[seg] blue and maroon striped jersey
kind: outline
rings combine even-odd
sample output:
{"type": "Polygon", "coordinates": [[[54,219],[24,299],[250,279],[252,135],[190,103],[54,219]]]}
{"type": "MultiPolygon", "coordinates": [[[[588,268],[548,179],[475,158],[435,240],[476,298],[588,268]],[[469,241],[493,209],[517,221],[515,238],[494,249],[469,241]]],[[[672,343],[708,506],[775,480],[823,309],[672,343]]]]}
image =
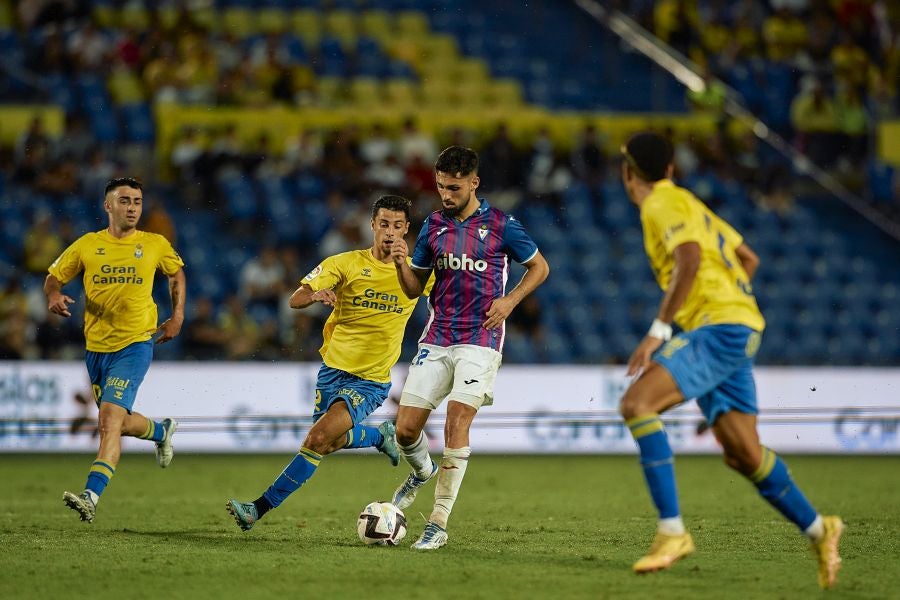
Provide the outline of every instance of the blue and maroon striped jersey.
{"type": "Polygon", "coordinates": [[[428,300],[429,318],[419,342],[442,346],[466,344],[484,346],[501,352],[506,327],[489,330],[483,327],[487,314],[493,300],[504,295],[509,272],[509,258],[523,264],[536,255],[538,248],[518,220],[498,209],[491,207],[485,199],[480,199],[480,208],[464,222],[445,217],[441,211],[436,211],[427,217],[418,236],[412,257],[412,268],[435,271],[435,283],[428,300]]]}

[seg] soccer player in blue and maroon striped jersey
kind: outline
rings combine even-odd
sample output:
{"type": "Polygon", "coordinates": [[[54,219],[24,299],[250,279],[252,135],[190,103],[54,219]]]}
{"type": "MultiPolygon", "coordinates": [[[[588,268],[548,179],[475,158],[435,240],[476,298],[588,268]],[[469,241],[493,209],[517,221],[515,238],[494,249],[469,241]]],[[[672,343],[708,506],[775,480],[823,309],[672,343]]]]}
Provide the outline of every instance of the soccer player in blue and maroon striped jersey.
{"type": "Polygon", "coordinates": [[[439,155],[435,165],[435,180],[443,208],[426,218],[415,244],[411,264],[407,264],[408,248],[403,239],[395,241],[391,251],[402,290],[410,299],[420,295],[432,271],[436,279],[428,300],[429,318],[401,396],[395,432],[400,451],[414,471],[395,492],[392,502],[402,509],[411,505],[419,488],[437,475],[434,507],[424,531],[412,547],[421,550],[438,549],[447,542],[447,522],[464,476],[470,453],[469,428],[479,408],[493,403],[493,383],[501,362],[506,318],[521,301],[543,283],[549,273],[548,264],[520,222],[475,195],[479,183],[477,154],[469,148],[450,146],[439,155]],[[444,453],[439,466],[430,458],[423,429],[430,413],[448,398],[444,453]],[[524,265],[527,270],[518,285],[506,294],[510,258],[524,265]]]}

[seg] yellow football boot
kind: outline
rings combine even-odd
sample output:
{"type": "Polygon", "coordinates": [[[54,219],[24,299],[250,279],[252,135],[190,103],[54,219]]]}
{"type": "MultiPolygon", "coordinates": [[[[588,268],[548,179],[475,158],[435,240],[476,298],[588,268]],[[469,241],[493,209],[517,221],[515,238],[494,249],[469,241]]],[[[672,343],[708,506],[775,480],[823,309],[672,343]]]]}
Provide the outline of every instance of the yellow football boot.
{"type": "Polygon", "coordinates": [[[820,540],[812,543],[812,549],[818,561],[818,581],[821,588],[828,589],[836,583],[838,572],[841,566],[841,560],[838,550],[839,540],[845,528],[843,521],[837,516],[823,516],[824,534],[820,540]]]}
{"type": "Polygon", "coordinates": [[[641,574],[662,570],[668,568],[678,560],[694,552],[695,548],[693,540],[689,533],[678,535],[668,535],[657,532],[648,554],[641,558],[633,565],[633,569],[636,573],[641,574]]]}

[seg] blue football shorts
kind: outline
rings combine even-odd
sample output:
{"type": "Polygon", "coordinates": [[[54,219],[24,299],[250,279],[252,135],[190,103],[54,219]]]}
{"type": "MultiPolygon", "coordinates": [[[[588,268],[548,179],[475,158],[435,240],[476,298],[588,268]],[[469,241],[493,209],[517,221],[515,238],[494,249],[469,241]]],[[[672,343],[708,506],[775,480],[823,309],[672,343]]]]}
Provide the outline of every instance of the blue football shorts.
{"type": "Polygon", "coordinates": [[[313,414],[313,422],[318,421],[336,401],[342,401],[346,404],[354,425],[358,425],[380,406],[388,396],[391,388],[391,383],[380,383],[364,379],[341,370],[329,367],[323,363],[318,373],[316,387],[316,401],[313,414]]]}
{"type": "Polygon", "coordinates": [[[100,352],[86,351],[85,360],[95,400],[98,406],[104,401],[124,407],[130,414],[135,403],[137,391],[150,366],[153,354],[153,342],[149,340],[142,342],[135,342],[116,352],[100,352]]]}
{"type": "Polygon", "coordinates": [[[752,372],[753,363],[761,338],[761,333],[743,325],[726,325],[703,326],[692,331],[680,333],[663,345],[653,356],[653,360],[665,368],[672,376],[685,399],[696,398],[702,412],[710,424],[714,424],[720,415],[732,410],[747,414],[758,414],[756,390],[752,372]]]}

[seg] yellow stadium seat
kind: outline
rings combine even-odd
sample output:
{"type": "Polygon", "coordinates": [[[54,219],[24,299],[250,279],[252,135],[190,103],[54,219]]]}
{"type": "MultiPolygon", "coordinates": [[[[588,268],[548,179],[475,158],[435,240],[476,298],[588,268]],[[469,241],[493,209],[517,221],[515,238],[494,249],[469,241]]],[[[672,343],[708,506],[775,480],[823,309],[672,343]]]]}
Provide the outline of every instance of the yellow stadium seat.
{"type": "Polygon", "coordinates": [[[299,9],[294,11],[291,17],[291,23],[294,33],[301,38],[308,47],[318,45],[321,38],[323,28],[320,11],[312,9],[299,9]]]}
{"type": "Polygon", "coordinates": [[[150,25],[150,16],[145,6],[129,3],[121,9],[118,22],[120,26],[126,25],[140,31],[146,31],[150,25]]]}
{"type": "Polygon", "coordinates": [[[429,34],[430,28],[426,15],[422,12],[418,11],[402,11],[397,14],[395,18],[394,29],[397,35],[404,37],[420,37],[429,34]]]}
{"type": "Polygon", "coordinates": [[[324,107],[338,107],[346,105],[348,93],[345,82],[342,78],[334,77],[322,77],[317,80],[316,90],[317,104],[324,107]]]}
{"type": "Polygon", "coordinates": [[[144,89],[138,77],[133,73],[127,70],[115,70],[109,77],[107,81],[107,86],[113,101],[117,104],[126,104],[140,102],[144,101],[145,97],[144,89]]]}
{"type": "Polygon", "coordinates": [[[258,12],[258,22],[259,30],[265,33],[281,33],[287,29],[287,13],[282,9],[271,7],[260,8],[258,12]]]}
{"type": "Polygon", "coordinates": [[[441,79],[425,79],[421,85],[421,95],[423,105],[428,108],[443,108],[459,104],[460,99],[458,92],[458,88],[452,81],[441,79]]]}
{"type": "Polygon", "coordinates": [[[191,15],[196,22],[210,31],[218,33],[221,27],[221,21],[219,12],[213,6],[202,6],[202,7],[191,8],[191,15]]]}
{"type": "Polygon", "coordinates": [[[362,108],[371,108],[380,106],[384,103],[381,94],[381,89],[377,80],[373,78],[363,77],[356,77],[350,83],[350,88],[349,93],[351,102],[355,107],[362,108]]]}
{"type": "Polygon", "coordinates": [[[486,88],[486,103],[491,106],[508,107],[516,107],[524,105],[521,83],[514,79],[496,79],[485,84],[486,88]]]}
{"type": "Polygon", "coordinates": [[[383,85],[383,92],[385,101],[393,107],[400,109],[410,108],[417,104],[419,100],[419,93],[418,86],[408,79],[389,79],[383,85]]]}
{"type": "Polygon", "coordinates": [[[468,58],[464,58],[457,61],[449,68],[453,78],[459,81],[487,83],[490,78],[488,67],[483,60],[468,58]]]}
{"type": "Polygon", "coordinates": [[[364,35],[380,41],[385,46],[393,35],[390,16],[386,11],[380,10],[370,10],[362,12],[359,21],[359,31],[360,35],[364,35]]]}
{"type": "Polygon", "coordinates": [[[230,32],[240,39],[243,39],[259,32],[258,24],[255,12],[248,9],[237,7],[228,7],[223,10],[221,14],[221,26],[223,31],[230,32]]]}
{"type": "MultiPolygon", "coordinates": [[[[92,8],[92,20],[99,28],[113,28],[118,27],[119,21],[119,13],[114,6],[106,4],[98,4],[92,8]]],[[[8,27],[12,24],[11,20],[7,22],[7,17],[11,19],[11,12],[9,11],[8,2],[4,2],[0,4],[0,22],[2,22],[4,27],[8,27]]]]}
{"type": "Polygon", "coordinates": [[[459,53],[457,43],[454,37],[444,34],[437,34],[418,41],[424,54],[424,58],[428,61],[440,61],[455,60],[459,58],[459,53]]]}

